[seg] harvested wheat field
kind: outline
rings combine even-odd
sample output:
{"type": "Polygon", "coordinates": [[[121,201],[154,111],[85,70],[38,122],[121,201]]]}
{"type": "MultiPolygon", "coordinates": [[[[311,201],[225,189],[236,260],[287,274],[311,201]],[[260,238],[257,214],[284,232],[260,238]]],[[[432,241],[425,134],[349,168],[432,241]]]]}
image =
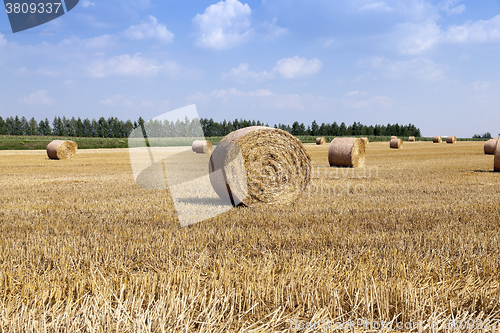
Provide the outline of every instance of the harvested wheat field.
{"type": "MultiPolygon", "coordinates": [[[[373,142],[366,146],[365,169],[331,168],[328,162],[328,145],[304,144],[314,166],[310,185],[295,205],[283,207],[262,205],[246,208],[235,208],[212,219],[183,228],[179,226],[167,190],[146,190],[134,185],[128,150],[80,150],[73,159],[60,161],[48,160],[45,151],[23,152],[17,151],[0,152],[0,326],[5,332],[296,332],[296,328],[327,322],[344,323],[365,319],[371,322],[422,322],[422,331],[428,331],[431,321],[445,325],[447,320],[494,320],[500,318],[500,213],[496,206],[500,199],[499,174],[493,172],[493,158],[483,154],[483,142],[462,142],[458,145],[434,145],[427,142],[416,142],[402,150],[388,149],[387,142],[373,142]]],[[[319,326],[302,331],[332,331],[319,326]]],[[[354,331],[367,331],[358,325],[354,331]]]]}

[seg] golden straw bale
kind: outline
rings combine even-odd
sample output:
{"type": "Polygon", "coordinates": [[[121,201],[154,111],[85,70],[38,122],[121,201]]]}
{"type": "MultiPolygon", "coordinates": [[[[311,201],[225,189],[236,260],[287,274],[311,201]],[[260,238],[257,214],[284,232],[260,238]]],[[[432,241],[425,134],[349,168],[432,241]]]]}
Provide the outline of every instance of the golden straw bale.
{"type": "Polygon", "coordinates": [[[447,136],[446,139],[446,143],[451,144],[453,144],[457,142],[456,136],[447,136]]]}
{"type": "Polygon", "coordinates": [[[442,137],[440,136],[434,136],[433,139],[433,143],[441,143],[442,141],[442,137]]]}
{"type": "Polygon", "coordinates": [[[391,140],[399,138],[396,136],[391,136],[391,140]]]}
{"type": "Polygon", "coordinates": [[[330,166],[347,167],[363,167],[365,160],[365,141],[360,138],[335,138],[331,143],[329,147],[328,154],[328,158],[330,166]]]}
{"type": "Polygon", "coordinates": [[[47,154],[50,159],[55,159],[60,160],[73,158],[76,152],[78,146],[76,142],[68,140],[54,140],[47,145],[47,154]]]}
{"type": "Polygon", "coordinates": [[[248,206],[259,203],[278,204],[289,204],[295,201],[304,191],[309,183],[311,176],[311,160],[301,142],[294,136],[283,130],[260,126],[253,126],[237,130],[225,136],[217,146],[211,156],[209,164],[210,174],[210,179],[212,186],[221,199],[226,200],[230,199],[233,205],[239,205],[248,206]]]}
{"type": "Polygon", "coordinates": [[[361,139],[365,142],[365,146],[369,143],[369,139],[366,137],[362,137],[361,139]]]}
{"type": "Polygon", "coordinates": [[[326,143],[326,141],[325,137],[320,137],[316,138],[316,144],[318,145],[322,145],[326,143]]]}
{"type": "Polygon", "coordinates": [[[206,140],[195,140],[192,144],[192,150],[197,153],[206,154],[211,154],[212,150],[212,145],[210,141],[206,140]]]}
{"type": "Polygon", "coordinates": [[[411,142],[415,142],[415,136],[409,136],[409,137],[408,141],[411,142]]]}
{"type": "Polygon", "coordinates": [[[494,163],[494,170],[495,172],[499,172],[500,170],[500,139],[499,141],[497,137],[497,142],[495,150],[494,163]]]}
{"type": "Polygon", "coordinates": [[[390,148],[397,149],[401,149],[403,145],[403,140],[401,139],[392,139],[390,142],[390,148]]]}
{"type": "Polygon", "coordinates": [[[497,143],[498,138],[494,138],[489,140],[484,144],[484,154],[490,155],[494,155],[495,154],[495,150],[497,143]]]}

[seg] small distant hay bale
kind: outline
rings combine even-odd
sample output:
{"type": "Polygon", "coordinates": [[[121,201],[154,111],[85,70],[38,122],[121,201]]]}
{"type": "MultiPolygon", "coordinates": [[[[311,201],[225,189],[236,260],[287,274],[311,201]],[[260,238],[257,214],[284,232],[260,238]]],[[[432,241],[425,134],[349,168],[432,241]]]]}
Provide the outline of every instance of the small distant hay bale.
{"type": "Polygon", "coordinates": [[[442,137],[440,136],[434,136],[433,139],[433,143],[441,143],[442,141],[442,137]]]}
{"type": "Polygon", "coordinates": [[[366,137],[362,137],[361,139],[365,142],[365,146],[369,143],[369,139],[366,137]]]}
{"type": "Polygon", "coordinates": [[[411,142],[415,142],[415,136],[409,136],[408,141],[411,142]]]}
{"type": "Polygon", "coordinates": [[[364,140],[360,138],[335,138],[331,143],[329,147],[328,154],[328,158],[330,166],[343,167],[353,167],[355,168],[364,166],[365,158],[365,147],[366,145],[364,140]]]}
{"type": "Polygon", "coordinates": [[[47,154],[50,159],[60,160],[73,158],[75,154],[78,147],[77,143],[73,141],[67,140],[55,140],[50,142],[47,146],[47,154]]]}
{"type": "Polygon", "coordinates": [[[326,141],[325,137],[319,137],[317,138],[316,139],[316,145],[322,145],[326,143],[326,141]]]}
{"type": "Polygon", "coordinates": [[[500,144],[499,146],[500,141],[497,137],[496,144],[494,159],[494,171],[496,172],[500,172],[500,144]]]}
{"type": "Polygon", "coordinates": [[[490,155],[494,155],[495,154],[495,150],[497,143],[498,138],[494,138],[489,140],[484,144],[484,154],[490,155]]]}
{"type": "Polygon", "coordinates": [[[396,136],[391,136],[391,140],[399,138],[396,136]]]}
{"type": "Polygon", "coordinates": [[[310,181],[312,170],[310,158],[299,139],[284,130],[261,126],[251,126],[234,131],[225,136],[216,147],[209,160],[210,180],[213,188],[219,197],[226,202],[230,201],[233,206],[250,206],[261,203],[283,205],[293,203],[303,194],[310,181]]]}
{"type": "Polygon", "coordinates": [[[446,143],[451,144],[453,144],[457,142],[456,136],[447,136],[446,139],[446,143]]]}
{"type": "Polygon", "coordinates": [[[206,140],[195,140],[192,144],[192,150],[197,153],[204,154],[208,154],[210,155],[212,151],[212,145],[210,141],[206,140]]]}
{"type": "Polygon", "coordinates": [[[399,139],[395,138],[397,139],[392,139],[390,142],[390,148],[395,149],[401,149],[403,145],[403,140],[401,139],[399,139]]]}

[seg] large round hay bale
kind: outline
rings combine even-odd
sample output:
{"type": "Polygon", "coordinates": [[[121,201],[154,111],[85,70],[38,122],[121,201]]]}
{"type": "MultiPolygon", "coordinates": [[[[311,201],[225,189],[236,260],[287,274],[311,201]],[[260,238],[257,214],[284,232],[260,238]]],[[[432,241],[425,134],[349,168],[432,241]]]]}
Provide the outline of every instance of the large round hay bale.
{"type": "Polygon", "coordinates": [[[75,154],[78,146],[76,142],[68,140],[55,140],[50,142],[47,146],[47,154],[50,159],[55,159],[59,160],[68,159],[72,158],[75,154]]]}
{"type": "Polygon", "coordinates": [[[316,139],[316,145],[322,145],[326,143],[326,141],[325,137],[319,137],[317,138],[316,139]]]}
{"type": "Polygon", "coordinates": [[[366,137],[365,137],[360,138],[364,141],[365,145],[365,146],[369,143],[369,139],[366,137]]]}
{"type": "Polygon", "coordinates": [[[390,142],[390,148],[397,149],[401,149],[403,145],[403,140],[401,139],[399,139],[395,138],[397,139],[392,139],[390,142]]]}
{"type": "Polygon", "coordinates": [[[391,140],[399,138],[396,136],[391,136],[391,140]]]}
{"type": "Polygon", "coordinates": [[[442,141],[442,137],[440,136],[434,136],[433,139],[433,143],[441,143],[442,141]]]}
{"type": "Polygon", "coordinates": [[[408,141],[411,142],[415,142],[415,136],[409,136],[408,141]]]}
{"type": "Polygon", "coordinates": [[[204,154],[211,154],[212,150],[212,145],[210,141],[206,140],[195,140],[192,144],[192,150],[197,153],[204,154]]]}
{"type": "Polygon", "coordinates": [[[457,142],[456,136],[447,136],[446,139],[446,143],[451,144],[453,144],[457,142]]]}
{"type": "Polygon", "coordinates": [[[365,160],[365,141],[360,138],[335,138],[330,144],[328,152],[328,158],[330,166],[345,167],[363,167],[365,160]]]}
{"type": "Polygon", "coordinates": [[[220,198],[224,200],[230,200],[233,205],[239,205],[248,206],[259,203],[276,204],[288,204],[294,202],[304,191],[309,183],[311,175],[311,160],[299,139],[285,131],[262,126],[253,126],[234,131],[223,138],[212,153],[209,164],[210,174],[210,179],[212,186],[220,198]],[[241,162],[233,163],[239,159],[241,162]]]}
{"type": "Polygon", "coordinates": [[[495,152],[494,159],[494,170],[495,172],[499,172],[500,170],[500,139],[499,141],[497,137],[495,152]]]}
{"type": "Polygon", "coordinates": [[[484,154],[493,155],[495,154],[495,150],[497,143],[498,138],[494,138],[489,140],[484,144],[484,154]]]}

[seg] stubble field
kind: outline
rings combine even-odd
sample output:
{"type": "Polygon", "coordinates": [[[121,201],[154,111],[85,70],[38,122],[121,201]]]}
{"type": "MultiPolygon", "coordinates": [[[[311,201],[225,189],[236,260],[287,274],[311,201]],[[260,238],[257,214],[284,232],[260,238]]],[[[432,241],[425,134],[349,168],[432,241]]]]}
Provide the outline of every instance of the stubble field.
{"type": "Polygon", "coordinates": [[[433,321],[444,327],[446,320],[457,319],[480,325],[480,321],[500,319],[500,209],[499,174],[493,172],[493,157],[483,155],[483,142],[460,142],[453,145],[424,142],[405,143],[402,150],[389,149],[387,142],[368,144],[366,167],[360,170],[329,168],[327,157],[328,145],[304,144],[314,163],[314,173],[310,188],[294,206],[237,208],[209,220],[183,228],[179,226],[171,200],[166,191],[141,189],[134,183],[127,149],[80,150],[72,161],[48,161],[44,151],[0,151],[0,329],[9,332],[294,332],[297,327],[315,326],[301,331],[331,331],[331,325],[317,325],[324,320],[340,323],[365,319],[371,322],[422,322],[424,332],[433,321]]]}

